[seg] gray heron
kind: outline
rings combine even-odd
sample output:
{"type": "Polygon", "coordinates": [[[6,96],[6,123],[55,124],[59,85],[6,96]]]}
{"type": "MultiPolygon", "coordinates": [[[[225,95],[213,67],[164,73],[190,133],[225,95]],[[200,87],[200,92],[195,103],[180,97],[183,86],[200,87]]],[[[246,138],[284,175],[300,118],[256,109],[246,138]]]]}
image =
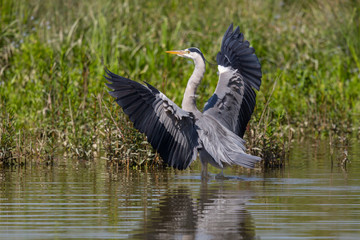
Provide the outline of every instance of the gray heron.
{"type": "Polygon", "coordinates": [[[254,49],[245,39],[238,26],[234,31],[232,23],[225,33],[222,42],[220,51],[217,55],[218,71],[219,78],[216,90],[204,106],[203,112],[199,111],[196,105],[196,91],[204,75],[206,62],[203,53],[197,48],[192,47],[184,50],[168,51],[166,52],[193,60],[195,67],[186,87],[182,103],[182,109],[160,91],[148,83],[142,84],[115,74],[106,69],[107,86],[113,90],[109,92],[116,100],[133,123],[135,128],[146,135],[148,141],[168,165],[181,170],[187,168],[199,155],[202,166],[202,176],[207,176],[207,169],[208,163],[218,168],[222,169],[227,166],[238,165],[251,169],[261,158],[246,153],[245,142],[243,136],[254,109],[256,97],[255,90],[259,91],[262,77],[261,66],[254,49]]]}

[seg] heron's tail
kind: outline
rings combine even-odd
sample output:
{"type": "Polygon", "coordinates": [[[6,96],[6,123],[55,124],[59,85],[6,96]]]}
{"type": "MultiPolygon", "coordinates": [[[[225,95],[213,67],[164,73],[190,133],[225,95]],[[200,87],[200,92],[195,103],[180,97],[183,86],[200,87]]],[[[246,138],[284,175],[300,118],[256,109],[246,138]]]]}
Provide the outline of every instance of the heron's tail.
{"type": "Polygon", "coordinates": [[[219,123],[212,116],[204,115],[198,122],[200,130],[199,131],[199,136],[203,145],[205,149],[214,160],[214,162],[221,168],[227,165],[239,165],[248,168],[254,168],[255,164],[262,159],[259,157],[255,156],[245,153],[245,141],[234,133],[229,130],[219,123]]]}
{"type": "Polygon", "coordinates": [[[230,158],[232,161],[233,165],[238,165],[249,168],[254,168],[255,164],[261,160],[261,158],[257,156],[255,156],[245,153],[230,153],[230,158]]]}

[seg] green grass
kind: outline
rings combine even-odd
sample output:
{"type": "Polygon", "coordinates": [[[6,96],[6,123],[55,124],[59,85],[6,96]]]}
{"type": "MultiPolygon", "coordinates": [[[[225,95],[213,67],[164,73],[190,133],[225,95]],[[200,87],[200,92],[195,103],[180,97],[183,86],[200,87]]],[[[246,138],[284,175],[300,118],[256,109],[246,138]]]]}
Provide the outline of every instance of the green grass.
{"type": "MultiPolygon", "coordinates": [[[[192,62],[165,54],[165,50],[180,49],[192,46],[199,47],[210,62],[214,62],[225,30],[231,22],[239,26],[256,51],[263,68],[263,82],[257,98],[257,105],[246,138],[254,152],[265,156],[267,151],[276,156],[295,136],[310,135],[315,137],[333,134],[359,134],[360,104],[358,97],[360,90],[360,1],[231,1],[199,1],[192,3],[177,1],[54,1],[20,1],[0,0],[0,6],[0,154],[0,160],[11,159],[24,163],[29,160],[37,159],[50,163],[59,156],[86,159],[102,156],[109,160],[133,165],[154,164],[149,159],[159,159],[149,145],[144,142],[146,138],[132,129],[132,125],[107,93],[103,77],[105,64],[111,71],[138,81],[147,81],[168,95],[175,103],[180,104],[186,83],[193,69],[192,62]]],[[[200,109],[215,90],[217,81],[216,66],[209,66],[199,91],[198,105],[200,109]]]]}

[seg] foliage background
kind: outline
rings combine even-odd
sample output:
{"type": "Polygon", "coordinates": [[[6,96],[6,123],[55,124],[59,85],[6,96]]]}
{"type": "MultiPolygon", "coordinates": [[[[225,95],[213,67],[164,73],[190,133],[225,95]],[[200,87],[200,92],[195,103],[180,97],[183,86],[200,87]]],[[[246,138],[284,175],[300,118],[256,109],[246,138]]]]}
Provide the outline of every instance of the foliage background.
{"type": "MultiPolygon", "coordinates": [[[[100,156],[109,160],[129,165],[158,162],[159,158],[146,142],[146,138],[132,129],[132,125],[109,96],[104,85],[104,65],[114,72],[138,81],[147,81],[168,95],[175,103],[180,104],[186,83],[193,69],[191,62],[165,54],[166,50],[181,49],[193,46],[199,47],[210,62],[214,62],[224,33],[231,22],[238,25],[256,51],[263,68],[263,82],[257,98],[257,106],[245,138],[254,152],[263,156],[269,153],[278,158],[277,154],[296,137],[306,136],[359,135],[360,92],[360,3],[355,0],[279,1],[246,1],[214,0],[187,2],[174,0],[168,1],[125,1],[96,0],[82,1],[61,0],[46,1],[36,0],[24,1],[0,0],[0,162],[11,164],[24,163],[29,159],[51,163],[60,156],[90,159],[100,156]]],[[[206,74],[199,91],[198,105],[200,109],[213,92],[217,84],[216,66],[208,65],[206,74]]]]}

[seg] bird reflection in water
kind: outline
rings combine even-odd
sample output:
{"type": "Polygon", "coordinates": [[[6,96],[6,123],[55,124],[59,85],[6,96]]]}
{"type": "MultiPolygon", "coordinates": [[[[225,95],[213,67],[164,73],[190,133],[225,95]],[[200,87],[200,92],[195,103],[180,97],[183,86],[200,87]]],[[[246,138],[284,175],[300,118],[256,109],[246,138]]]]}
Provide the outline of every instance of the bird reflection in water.
{"type": "Polygon", "coordinates": [[[202,183],[199,195],[191,192],[188,186],[183,185],[170,189],[160,198],[160,206],[151,211],[143,225],[142,234],[132,237],[144,239],[259,239],[255,237],[255,227],[251,215],[246,209],[245,204],[253,197],[253,193],[248,190],[227,190],[225,186],[215,186],[212,188],[205,182],[202,183]]]}

